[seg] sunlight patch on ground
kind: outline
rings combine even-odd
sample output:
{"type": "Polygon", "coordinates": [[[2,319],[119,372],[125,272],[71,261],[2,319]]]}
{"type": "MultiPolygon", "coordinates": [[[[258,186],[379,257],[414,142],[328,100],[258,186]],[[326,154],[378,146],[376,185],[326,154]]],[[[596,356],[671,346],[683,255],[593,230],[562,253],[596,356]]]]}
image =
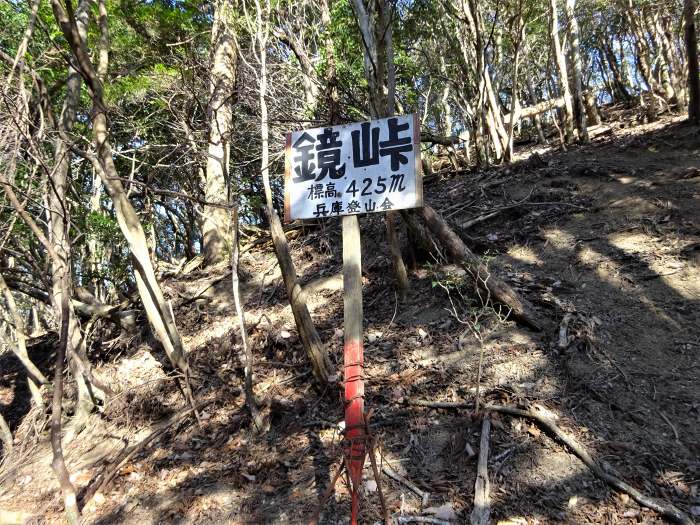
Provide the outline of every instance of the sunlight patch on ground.
{"type": "Polygon", "coordinates": [[[548,362],[547,358],[540,352],[528,354],[522,362],[517,357],[489,366],[488,375],[495,378],[499,385],[521,385],[519,389],[532,389],[536,386],[538,370],[542,370],[546,369],[548,362]]]}
{"type": "Polygon", "coordinates": [[[507,254],[514,259],[527,264],[541,266],[543,263],[539,256],[535,252],[532,248],[524,246],[513,246],[508,249],[507,254]]]}
{"type": "Polygon", "coordinates": [[[644,248],[646,244],[650,242],[653,243],[654,239],[650,236],[644,233],[625,232],[623,233],[614,233],[608,236],[609,242],[614,246],[630,254],[637,254],[646,251],[644,248]]]}
{"type": "Polygon", "coordinates": [[[655,237],[641,233],[630,233],[614,234],[609,236],[610,244],[623,251],[638,258],[640,262],[648,267],[648,274],[642,277],[653,279],[655,273],[664,284],[672,289],[685,299],[694,300],[700,297],[700,278],[697,271],[687,266],[685,262],[670,254],[664,253],[664,249],[655,237]]]}
{"type": "Polygon", "coordinates": [[[552,246],[553,248],[563,250],[568,250],[572,248],[576,242],[574,236],[570,233],[557,228],[553,228],[545,231],[544,236],[546,239],[546,243],[552,246]]]}
{"type": "Polygon", "coordinates": [[[620,278],[620,272],[621,268],[620,264],[606,255],[599,252],[589,246],[584,246],[578,254],[580,262],[593,269],[598,277],[605,282],[617,286],[621,285],[620,278]]]}
{"type": "Polygon", "coordinates": [[[191,336],[183,335],[182,339],[187,349],[193,349],[199,347],[204,343],[228,334],[233,327],[238,325],[235,318],[227,316],[216,321],[207,323],[206,326],[206,333],[199,331],[195,331],[191,336]]]}

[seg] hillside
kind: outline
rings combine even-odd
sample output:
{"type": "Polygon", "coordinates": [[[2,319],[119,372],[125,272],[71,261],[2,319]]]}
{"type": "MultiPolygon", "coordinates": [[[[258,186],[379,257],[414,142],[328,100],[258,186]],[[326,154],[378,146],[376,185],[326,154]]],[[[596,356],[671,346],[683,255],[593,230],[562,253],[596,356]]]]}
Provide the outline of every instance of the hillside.
{"type": "MultiPolygon", "coordinates": [[[[416,400],[473,404],[477,388],[481,402],[544,410],[562,430],[580,442],[603,467],[646,494],[671,503],[696,519],[700,514],[699,368],[700,328],[700,133],[679,117],[666,116],[653,124],[637,124],[635,113],[614,108],[604,130],[587,145],[559,147],[522,145],[511,164],[484,169],[446,170],[425,183],[425,199],[488,264],[490,269],[531,302],[546,324],[540,333],[524,327],[477,303],[467,275],[451,260],[428,253],[399,233],[409,271],[410,287],[404,301],[395,292],[391,259],[380,215],[362,217],[366,400],[382,462],[404,482],[382,475],[381,483],[392,516],[428,516],[435,524],[470,520],[483,421],[471,408],[441,410],[415,405],[416,400]],[[424,502],[405,481],[427,494],[424,502]]],[[[115,394],[65,447],[67,465],[79,494],[122,453],[154,432],[152,439],[126,459],[85,506],[83,523],[308,523],[340,462],[340,384],[320,391],[313,384],[309,363],[301,346],[272,246],[262,231],[242,240],[241,274],[248,333],[254,357],[254,388],[271,425],[267,434],[254,433],[244,401],[240,339],[231,293],[230,267],[196,267],[185,274],[175,266],[162,267],[159,276],[189,356],[194,397],[201,404],[200,424],[190,415],[166,355],[139,313],[136,330],[97,338],[92,347],[94,373],[107,380],[115,394]]],[[[503,525],[546,523],[657,523],[660,516],[600,481],[572,452],[531,420],[491,412],[489,472],[492,518],[503,525]]],[[[63,504],[51,466],[51,446],[26,393],[26,375],[13,353],[0,354],[2,413],[15,431],[15,447],[0,463],[0,523],[62,523],[63,504]]],[[[342,265],[339,221],[330,219],[288,235],[294,263],[302,283],[339,273],[342,265]]],[[[337,285],[308,296],[309,309],[337,370],[342,362],[342,292],[337,285]]],[[[370,462],[366,464],[361,523],[381,522],[381,509],[370,462]]],[[[348,490],[342,481],[322,510],[320,523],[347,523],[348,490]]],[[[30,343],[30,355],[47,376],[53,372],[46,337],[30,343]]]]}

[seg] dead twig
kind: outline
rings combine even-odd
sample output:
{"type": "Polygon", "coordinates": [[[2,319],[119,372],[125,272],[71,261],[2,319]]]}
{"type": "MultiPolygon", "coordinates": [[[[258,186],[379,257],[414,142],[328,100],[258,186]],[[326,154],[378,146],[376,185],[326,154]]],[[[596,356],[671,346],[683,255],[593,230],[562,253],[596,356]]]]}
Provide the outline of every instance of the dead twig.
{"type": "MultiPolygon", "coordinates": [[[[672,504],[644,494],[604,469],[595,461],[581,444],[560,429],[551,418],[538,411],[531,409],[526,410],[506,405],[494,405],[488,404],[483,406],[483,411],[490,411],[533,420],[546,431],[553,435],[581,460],[591,471],[596,476],[613,488],[628,495],[640,505],[655,511],[672,522],[682,525],[693,525],[693,521],[683,512],[672,504]]],[[[456,409],[473,408],[473,404],[465,403],[431,402],[423,400],[408,400],[410,405],[442,409],[456,409]]]]}
{"type": "Polygon", "coordinates": [[[427,492],[423,491],[409,480],[399,474],[390,466],[388,462],[384,462],[382,465],[382,472],[392,479],[402,484],[417,495],[421,500],[422,507],[426,506],[429,500],[430,494],[427,492]]]}
{"type": "Polygon", "coordinates": [[[676,428],[670,420],[663,412],[659,410],[659,413],[664,420],[669,426],[673,432],[673,433],[675,437],[675,441],[680,444],[679,435],[679,434],[676,428]]]}
{"type": "Polygon", "coordinates": [[[572,313],[566,313],[562,320],[560,324],[559,330],[559,334],[558,347],[563,350],[569,346],[569,342],[567,333],[568,327],[572,317],[572,313]]]}
{"type": "Polygon", "coordinates": [[[478,216],[459,225],[462,230],[468,229],[475,225],[485,221],[498,215],[502,210],[496,210],[496,211],[478,216]]]}
{"type": "Polygon", "coordinates": [[[407,515],[405,516],[396,516],[396,523],[400,525],[412,523],[425,523],[435,525],[450,525],[452,524],[448,521],[428,516],[407,515]]]}

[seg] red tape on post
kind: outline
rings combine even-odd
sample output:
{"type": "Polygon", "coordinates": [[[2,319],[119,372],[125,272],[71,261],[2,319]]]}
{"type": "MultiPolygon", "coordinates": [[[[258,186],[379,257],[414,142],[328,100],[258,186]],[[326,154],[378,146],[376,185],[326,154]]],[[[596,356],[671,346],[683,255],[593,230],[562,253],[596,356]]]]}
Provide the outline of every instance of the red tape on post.
{"type": "Polygon", "coordinates": [[[366,455],[366,427],[364,419],[363,341],[345,341],[344,350],[344,379],[345,389],[344,393],[345,411],[345,459],[352,485],[352,512],[351,523],[355,525],[359,508],[357,492],[361,483],[363,467],[366,455]]]}

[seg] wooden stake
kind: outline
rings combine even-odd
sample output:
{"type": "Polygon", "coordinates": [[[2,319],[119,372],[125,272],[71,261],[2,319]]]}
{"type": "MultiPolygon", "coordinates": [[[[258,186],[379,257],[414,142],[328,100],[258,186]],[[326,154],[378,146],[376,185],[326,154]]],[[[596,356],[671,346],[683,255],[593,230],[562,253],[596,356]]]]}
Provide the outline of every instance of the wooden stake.
{"type": "Polygon", "coordinates": [[[483,419],[478,464],[474,495],[474,506],[470,518],[471,525],[487,525],[491,523],[490,518],[490,486],[488,474],[489,439],[490,435],[490,420],[488,414],[485,414],[483,419]]]}
{"type": "Polygon", "coordinates": [[[361,258],[361,242],[358,216],[344,216],[342,220],[343,244],[344,306],[344,376],[345,390],[344,394],[345,412],[346,465],[352,484],[352,524],[356,523],[359,502],[358,492],[362,479],[362,471],[366,453],[366,437],[364,415],[363,352],[363,324],[361,258]]]}

